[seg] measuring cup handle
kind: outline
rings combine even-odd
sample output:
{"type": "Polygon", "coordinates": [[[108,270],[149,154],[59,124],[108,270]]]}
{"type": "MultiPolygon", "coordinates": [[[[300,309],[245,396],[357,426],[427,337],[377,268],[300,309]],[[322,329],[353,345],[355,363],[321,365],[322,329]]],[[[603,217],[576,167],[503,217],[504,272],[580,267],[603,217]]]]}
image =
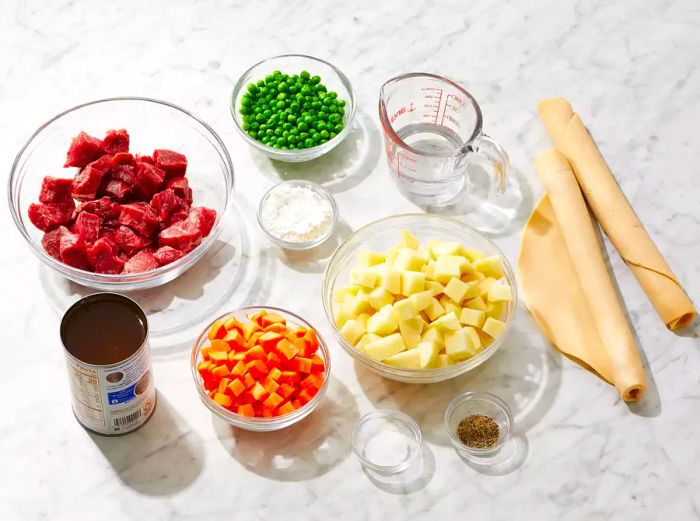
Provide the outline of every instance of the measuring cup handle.
{"type": "Polygon", "coordinates": [[[510,161],[508,155],[501,145],[488,135],[482,133],[471,142],[471,150],[475,153],[480,155],[490,162],[493,166],[493,175],[497,194],[501,194],[506,190],[507,177],[510,166],[510,161]]]}

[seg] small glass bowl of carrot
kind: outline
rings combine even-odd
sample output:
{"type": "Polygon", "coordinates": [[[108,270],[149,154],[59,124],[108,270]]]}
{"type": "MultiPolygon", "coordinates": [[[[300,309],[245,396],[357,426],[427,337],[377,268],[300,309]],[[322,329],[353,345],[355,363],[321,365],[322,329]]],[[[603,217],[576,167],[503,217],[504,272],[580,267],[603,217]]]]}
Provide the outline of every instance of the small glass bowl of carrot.
{"type": "Polygon", "coordinates": [[[308,322],[293,313],[279,308],[250,306],[242,308],[219,317],[209,324],[196,341],[191,354],[191,368],[196,387],[202,401],[212,412],[233,426],[252,431],[273,431],[288,427],[304,418],[316,408],[326,391],[330,373],[330,357],[328,347],[322,338],[308,322]]]}

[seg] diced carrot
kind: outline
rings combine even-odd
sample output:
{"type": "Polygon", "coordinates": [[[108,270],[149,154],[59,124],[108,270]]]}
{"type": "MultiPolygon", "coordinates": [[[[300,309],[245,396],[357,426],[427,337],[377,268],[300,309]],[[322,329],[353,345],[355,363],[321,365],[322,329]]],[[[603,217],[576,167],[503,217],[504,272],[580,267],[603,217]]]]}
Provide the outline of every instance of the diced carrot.
{"type": "Polygon", "coordinates": [[[303,406],[302,402],[298,399],[295,399],[291,402],[295,409],[298,409],[302,407],[303,406]]]}
{"type": "Polygon", "coordinates": [[[316,389],[320,388],[323,383],[323,378],[315,374],[310,374],[302,380],[300,384],[302,388],[307,389],[310,387],[312,387],[316,389]]]}
{"type": "Polygon", "coordinates": [[[290,413],[297,409],[289,402],[287,402],[279,406],[278,411],[280,415],[282,415],[290,413]]]}
{"type": "Polygon", "coordinates": [[[228,407],[232,405],[232,399],[230,396],[217,392],[214,397],[214,401],[220,405],[224,407],[228,407]]]}
{"type": "Polygon", "coordinates": [[[210,359],[218,363],[224,362],[228,360],[228,355],[226,352],[218,351],[213,351],[210,355],[210,359]]]}
{"type": "Polygon", "coordinates": [[[230,347],[231,349],[238,350],[245,350],[246,341],[242,333],[238,329],[234,329],[229,331],[223,339],[230,347]]]}
{"type": "Polygon", "coordinates": [[[225,377],[219,381],[218,390],[219,393],[225,394],[228,383],[229,385],[230,379],[226,377],[225,377]]]}
{"type": "Polygon", "coordinates": [[[300,351],[297,347],[285,338],[280,340],[275,349],[288,360],[291,360],[300,351]]]}
{"type": "Polygon", "coordinates": [[[283,402],[285,400],[281,396],[274,392],[271,392],[267,398],[263,403],[264,406],[269,407],[273,409],[283,402]]]}
{"type": "Polygon", "coordinates": [[[264,327],[264,331],[267,332],[274,332],[283,335],[286,333],[287,329],[285,325],[280,323],[274,323],[264,327]]]}
{"type": "Polygon", "coordinates": [[[218,378],[222,378],[229,375],[231,373],[230,372],[229,368],[225,365],[220,365],[222,366],[218,366],[214,369],[212,371],[213,376],[217,377],[218,378]]]}
{"type": "Polygon", "coordinates": [[[303,337],[306,333],[308,331],[306,328],[300,327],[298,327],[292,330],[293,334],[297,337],[303,337]]]}
{"type": "Polygon", "coordinates": [[[273,332],[264,332],[258,339],[258,344],[268,351],[275,347],[283,338],[279,333],[273,332]]]}
{"type": "Polygon", "coordinates": [[[300,381],[300,376],[298,372],[294,371],[287,370],[283,370],[281,375],[277,382],[282,383],[286,383],[292,385],[297,385],[300,381]]]}
{"type": "Polygon", "coordinates": [[[228,385],[228,389],[233,395],[237,397],[241,395],[246,389],[245,385],[244,385],[240,379],[233,379],[228,385]]]}
{"type": "Polygon", "coordinates": [[[266,313],[262,318],[262,326],[265,327],[275,323],[279,323],[286,326],[286,319],[279,315],[275,313],[266,313]]]}
{"type": "Polygon", "coordinates": [[[264,379],[262,383],[263,387],[270,393],[274,392],[278,389],[279,385],[275,380],[271,378],[268,374],[264,379]]]}
{"type": "Polygon", "coordinates": [[[210,354],[216,352],[223,352],[228,353],[231,349],[230,345],[225,341],[221,339],[212,339],[210,347],[210,354]]]}
{"type": "Polygon", "coordinates": [[[243,382],[246,388],[249,389],[253,386],[256,382],[252,375],[248,374],[245,374],[243,378],[243,382]]]}
{"type": "Polygon", "coordinates": [[[312,396],[309,391],[308,389],[304,389],[300,391],[298,395],[298,399],[301,403],[305,404],[309,402],[312,398],[312,396]]]}
{"type": "Polygon", "coordinates": [[[261,346],[254,346],[245,352],[245,361],[248,362],[252,360],[261,359],[259,360],[267,359],[267,356],[264,350],[261,346]]]}
{"type": "Polygon", "coordinates": [[[325,370],[325,364],[323,360],[317,355],[313,355],[312,360],[312,373],[323,373],[325,370]]]}
{"type": "Polygon", "coordinates": [[[230,316],[225,320],[224,324],[227,331],[236,330],[236,329],[242,332],[242,325],[238,319],[234,316],[230,316]]]}
{"type": "Polygon", "coordinates": [[[250,339],[252,335],[256,332],[260,331],[262,329],[254,322],[247,322],[243,324],[243,333],[244,337],[246,340],[250,339]]]}
{"type": "Polygon", "coordinates": [[[203,361],[198,364],[197,368],[200,373],[210,370],[210,369],[213,364],[209,361],[203,361]]]}
{"type": "Polygon", "coordinates": [[[306,373],[310,373],[312,368],[312,359],[298,356],[296,358],[299,372],[306,373]]]}
{"type": "Polygon", "coordinates": [[[268,407],[263,407],[261,415],[265,418],[269,418],[274,416],[274,410],[268,407]]]}
{"type": "Polygon", "coordinates": [[[223,338],[226,335],[227,331],[223,320],[216,320],[212,325],[208,333],[208,337],[210,340],[223,338]]]}
{"type": "Polygon", "coordinates": [[[269,393],[259,382],[256,382],[252,388],[251,393],[256,400],[261,401],[265,399],[269,393]]]}
{"type": "Polygon", "coordinates": [[[276,351],[270,351],[267,355],[267,362],[270,367],[277,368],[281,365],[282,360],[276,351]]]}
{"type": "Polygon", "coordinates": [[[200,353],[203,358],[206,359],[209,357],[209,354],[211,347],[212,346],[209,345],[205,346],[200,349],[200,353]]]}
{"type": "Polygon", "coordinates": [[[236,363],[239,361],[243,361],[245,358],[245,353],[243,352],[238,352],[231,350],[228,354],[228,360],[231,362],[236,363]]]}
{"type": "Polygon", "coordinates": [[[217,391],[215,390],[209,390],[208,393],[209,397],[213,399],[217,393],[217,391]]]}
{"type": "Polygon", "coordinates": [[[246,405],[241,405],[238,407],[237,414],[241,416],[251,417],[255,416],[255,411],[252,405],[250,404],[244,404],[246,405]]]}
{"type": "Polygon", "coordinates": [[[281,375],[281,371],[276,367],[272,367],[269,372],[269,377],[277,381],[280,377],[281,375]]]}
{"type": "Polygon", "coordinates": [[[290,385],[286,383],[282,383],[279,387],[276,392],[286,399],[290,397],[294,392],[295,388],[290,385]]]}
{"type": "Polygon", "coordinates": [[[259,327],[263,327],[262,319],[267,313],[264,309],[253,314],[249,317],[250,321],[255,322],[259,327]]]}
{"type": "Polygon", "coordinates": [[[251,404],[255,402],[255,400],[249,390],[245,390],[238,398],[238,405],[251,404]]]}
{"type": "Polygon", "coordinates": [[[262,360],[254,360],[248,363],[248,369],[250,374],[257,380],[261,380],[269,373],[269,368],[266,363],[262,360]]]}
{"type": "Polygon", "coordinates": [[[231,372],[233,375],[242,376],[246,375],[248,369],[246,365],[243,361],[238,361],[234,367],[233,368],[231,372]]]}

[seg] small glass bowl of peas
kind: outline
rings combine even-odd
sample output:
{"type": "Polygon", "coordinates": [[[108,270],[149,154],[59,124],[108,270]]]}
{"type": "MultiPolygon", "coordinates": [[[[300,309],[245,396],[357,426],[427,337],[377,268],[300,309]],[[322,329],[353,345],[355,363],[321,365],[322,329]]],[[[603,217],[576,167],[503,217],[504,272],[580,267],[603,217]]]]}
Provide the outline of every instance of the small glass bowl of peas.
{"type": "Polygon", "coordinates": [[[318,158],[338,145],[350,132],[356,109],[356,99],[349,80],[340,70],[326,61],[306,55],[289,54],[271,58],[255,64],[243,74],[234,87],[231,100],[231,112],[237,128],[245,140],[254,148],[274,160],[290,162],[301,162],[318,158]]]}

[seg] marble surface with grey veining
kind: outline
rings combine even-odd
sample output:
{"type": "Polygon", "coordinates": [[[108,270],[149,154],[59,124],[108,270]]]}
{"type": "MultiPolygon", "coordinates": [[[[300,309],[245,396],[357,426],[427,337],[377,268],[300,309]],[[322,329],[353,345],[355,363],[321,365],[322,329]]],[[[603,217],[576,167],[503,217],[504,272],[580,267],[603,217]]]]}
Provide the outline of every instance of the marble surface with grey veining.
{"type": "Polygon", "coordinates": [[[542,190],[533,172],[532,157],[550,143],[534,109],[539,98],[566,95],[591,130],[625,193],[692,298],[700,302],[700,183],[698,179],[700,102],[700,5],[696,0],[572,1],[309,2],[5,0],[0,9],[0,161],[8,176],[15,154],[33,131],[49,117],[81,102],[122,94],[166,99],[199,115],[219,133],[232,156],[236,177],[236,211],[220,241],[196,267],[169,285],[137,295],[153,323],[154,375],[161,399],[151,422],[137,433],[115,439],[93,436],[80,427],[71,414],[67,381],[57,331],[62,311],[87,290],[61,279],[32,255],[11,220],[5,197],[0,198],[0,264],[3,274],[0,325],[3,360],[0,371],[0,518],[4,520],[185,519],[435,519],[700,520],[700,345],[698,327],[677,335],[666,330],[628,269],[607,242],[610,262],[652,377],[645,401],[630,407],[620,401],[614,389],[552,350],[521,304],[513,330],[501,350],[481,368],[452,381],[426,386],[400,384],[377,377],[332,344],[333,374],[328,394],[315,414],[288,430],[264,435],[234,430],[214,419],[195,394],[188,364],[191,343],[209,317],[242,304],[270,304],[297,310],[330,338],[320,299],[321,275],[330,254],[341,238],[375,218],[418,209],[396,192],[386,166],[376,110],[379,86],[387,79],[404,72],[427,71],[445,75],[466,87],[481,103],[487,132],[504,143],[515,167],[507,195],[493,206],[445,209],[486,230],[514,263],[522,226],[542,190]],[[291,52],[312,54],[333,62],[352,79],[359,107],[353,132],[334,152],[316,162],[297,168],[273,163],[250,150],[235,131],[227,105],[232,85],[248,66],[266,57],[291,52]],[[261,194],[277,180],[302,176],[325,184],[336,197],[342,219],[332,241],[311,254],[287,254],[265,240],[253,216],[261,194]],[[470,389],[488,390],[502,396],[512,407],[520,437],[519,453],[508,468],[496,472],[468,465],[453,452],[442,426],[443,409],[455,394],[470,389]],[[358,416],[377,407],[401,409],[414,417],[424,433],[423,454],[413,476],[377,480],[363,471],[350,446],[350,433],[358,416]]]}

